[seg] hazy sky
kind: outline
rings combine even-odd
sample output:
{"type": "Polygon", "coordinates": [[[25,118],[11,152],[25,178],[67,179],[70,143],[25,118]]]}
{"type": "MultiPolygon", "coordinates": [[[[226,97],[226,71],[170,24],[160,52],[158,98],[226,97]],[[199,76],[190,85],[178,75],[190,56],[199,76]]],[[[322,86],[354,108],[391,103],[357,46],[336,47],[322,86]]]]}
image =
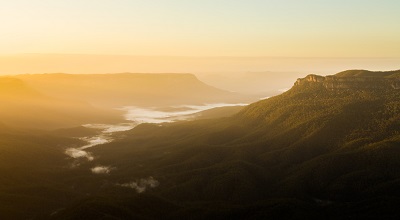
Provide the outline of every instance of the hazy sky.
{"type": "Polygon", "coordinates": [[[278,56],[301,57],[400,57],[400,0],[395,0],[0,0],[0,54],[33,53],[113,54],[192,56],[278,56]]]}

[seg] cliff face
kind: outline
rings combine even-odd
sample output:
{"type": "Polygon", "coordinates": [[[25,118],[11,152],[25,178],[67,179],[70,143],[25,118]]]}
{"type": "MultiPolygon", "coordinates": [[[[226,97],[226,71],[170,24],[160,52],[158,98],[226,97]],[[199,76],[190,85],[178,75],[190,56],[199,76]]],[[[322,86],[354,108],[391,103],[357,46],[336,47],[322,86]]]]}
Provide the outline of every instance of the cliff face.
{"type": "Polygon", "coordinates": [[[325,76],[327,77],[316,75],[310,74],[304,78],[300,78],[295,82],[294,86],[299,86],[311,83],[319,83],[324,87],[329,90],[352,89],[400,89],[400,77],[382,77],[376,76],[378,77],[364,76],[349,76],[343,77],[335,75],[329,76],[325,76]]]}

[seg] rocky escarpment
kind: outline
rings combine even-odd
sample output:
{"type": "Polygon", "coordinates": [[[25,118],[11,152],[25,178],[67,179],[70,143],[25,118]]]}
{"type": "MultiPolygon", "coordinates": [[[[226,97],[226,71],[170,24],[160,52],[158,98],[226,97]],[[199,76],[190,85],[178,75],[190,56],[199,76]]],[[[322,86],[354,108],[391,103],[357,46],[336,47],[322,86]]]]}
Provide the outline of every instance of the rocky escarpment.
{"type": "MultiPolygon", "coordinates": [[[[322,76],[311,74],[303,78],[298,79],[293,86],[299,86],[308,84],[312,83],[316,83],[320,84],[324,87],[329,90],[355,89],[400,89],[400,76],[397,74],[388,75],[387,72],[377,72],[375,76],[368,75],[348,76],[350,75],[343,76],[343,74],[339,73],[335,75],[326,76],[322,76]]],[[[369,70],[365,72],[371,73],[369,70]]]]}

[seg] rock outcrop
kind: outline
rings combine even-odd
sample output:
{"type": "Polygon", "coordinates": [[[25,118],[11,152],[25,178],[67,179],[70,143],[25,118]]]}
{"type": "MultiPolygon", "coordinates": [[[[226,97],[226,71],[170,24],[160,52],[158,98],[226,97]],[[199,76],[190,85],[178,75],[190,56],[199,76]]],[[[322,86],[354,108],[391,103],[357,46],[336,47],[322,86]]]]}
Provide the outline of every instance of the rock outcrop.
{"type": "Polygon", "coordinates": [[[294,86],[299,86],[311,83],[316,83],[320,84],[324,87],[329,90],[355,89],[400,89],[400,76],[387,77],[375,76],[340,76],[334,75],[326,76],[322,76],[311,74],[304,78],[300,78],[295,82],[294,86]]]}

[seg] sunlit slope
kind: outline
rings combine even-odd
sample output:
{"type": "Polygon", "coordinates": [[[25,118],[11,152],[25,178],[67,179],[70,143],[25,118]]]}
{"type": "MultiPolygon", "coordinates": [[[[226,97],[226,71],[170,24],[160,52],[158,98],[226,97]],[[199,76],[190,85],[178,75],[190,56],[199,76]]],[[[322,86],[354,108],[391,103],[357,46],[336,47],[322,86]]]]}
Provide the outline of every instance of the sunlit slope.
{"type": "Polygon", "coordinates": [[[39,128],[57,128],[62,127],[77,126],[83,123],[106,122],[121,120],[116,111],[97,109],[83,102],[80,102],[68,100],[56,99],[46,95],[44,95],[29,86],[24,82],[22,80],[8,77],[2,77],[0,80],[0,102],[1,106],[0,111],[0,122],[16,127],[39,128]]]}
{"type": "Polygon", "coordinates": [[[34,88],[44,93],[52,95],[56,97],[85,100],[95,105],[106,106],[119,107],[127,105],[154,106],[176,105],[183,104],[199,104],[221,102],[237,103],[252,100],[247,97],[214,88],[200,81],[193,74],[136,74],[125,73],[121,74],[45,74],[21,75],[15,76],[21,79],[34,88]]]}
{"type": "Polygon", "coordinates": [[[400,149],[400,90],[390,87],[372,88],[327,89],[319,82],[310,82],[295,86],[289,91],[273,98],[252,104],[233,117],[227,119],[209,120],[172,124],[162,126],[142,125],[126,133],[127,138],[94,149],[94,154],[103,156],[98,161],[119,168],[109,177],[115,180],[129,176],[133,177],[152,176],[161,182],[160,186],[154,190],[156,194],[172,201],[187,202],[187,207],[197,207],[192,201],[217,202],[218,206],[202,206],[203,211],[223,216],[224,204],[239,205],[233,212],[246,216],[246,210],[253,210],[255,216],[272,215],[277,211],[272,207],[281,206],[280,213],[285,213],[294,218],[302,215],[323,217],[327,212],[329,216],[343,217],[348,215],[361,216],[379,216],[385,211],[384,217],[396,215],[400,197],[397,188],[400,177],[399,167],[400,149]]]}

